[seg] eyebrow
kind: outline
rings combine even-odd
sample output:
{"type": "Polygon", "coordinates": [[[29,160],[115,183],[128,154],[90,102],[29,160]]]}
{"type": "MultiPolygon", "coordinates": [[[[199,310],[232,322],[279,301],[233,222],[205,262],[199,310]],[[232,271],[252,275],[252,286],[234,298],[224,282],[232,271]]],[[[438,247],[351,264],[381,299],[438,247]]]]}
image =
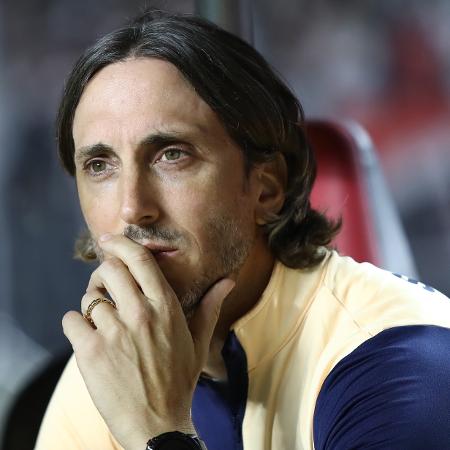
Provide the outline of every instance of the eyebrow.
{"type": "Polygon", "coordinates": [[[116,155],[112,147],[102,143],[98,143],[93,145],[82,147],[75,151],[75,161],[79,163],[86,159],[105,154],[112,155],[116,155]]]}
{"type": "MultiPolygon", "coordinates": [[[[138,145],[139,148],[146,147],[154,147],[156,150],[168,145],[184,141],[183,136],[186,134],[182,132],[155,132],[157,133],[152,133],[141,140],[138,145]]],[[[95,144],[81,147],[75,151],[75,159],[77,162],[81,162],[89,158],[92,158],[96,156],[103,155],[117,156],[117,154],[112,147],[106,144],[100,142],[95,144]]]]}
{"type": "Polygon", "coordinates": [[[183,133],[175,132],[166,133],[162,132],[154,133],[149,135],[140,141],[139,147],[149,147],[149,146],[158,148],[178,142],[183,141],[183,133]]]}

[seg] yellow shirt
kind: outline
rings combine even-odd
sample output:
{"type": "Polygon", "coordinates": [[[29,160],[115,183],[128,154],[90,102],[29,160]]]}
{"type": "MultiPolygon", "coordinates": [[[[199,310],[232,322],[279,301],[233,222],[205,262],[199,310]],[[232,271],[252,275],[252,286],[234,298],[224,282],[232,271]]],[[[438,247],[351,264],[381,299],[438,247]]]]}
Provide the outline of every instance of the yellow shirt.
{"type": "MultiPolygon", "coordinates": [[[[314,450],[313,424],[316,401],[324,381],[336,365],[363,343],[386,329],[409,325],[427,324],[450,328],[450,300],[437,291],[429,290],[421,283],[413,283],[366,263],[358,263],[348,257],[342,257],[335,252],[328,251],[321,265],[311,270],[297,270],[288,268],[279,263],[275,265],[271,279],[261,298],[252,310],[234,324],[232,328],[246,355],[248,372],[248,391],[242,428],[244,450],[314,450]]],[[[75,360],[71,358],[60,380],[47,410],[35,450],[112,450],[121,448],[110,434],[105,424],[92,402],[77,368],[75,360]]]]}

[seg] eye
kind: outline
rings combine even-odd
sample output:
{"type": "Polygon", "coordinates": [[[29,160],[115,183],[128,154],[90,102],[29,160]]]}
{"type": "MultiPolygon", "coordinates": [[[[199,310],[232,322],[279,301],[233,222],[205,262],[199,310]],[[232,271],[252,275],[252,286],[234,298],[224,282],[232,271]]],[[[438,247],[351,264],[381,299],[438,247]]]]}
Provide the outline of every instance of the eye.
{"type": "Polygon", "coordinates": [[[93,172],[98,173],[103,171],[106,169],[106,165],[105,161],[99,160],[95,160],[90,163],[90,167],[93,172]]]}
{"type": "Polygon", "coordinates": [[[107,172],[109,168],[109,164],[105,161],[100,159],[95,159],[90,161],[86,164],[84,169],[89,175],[94,176],[98,176],[102,175],[106,172],[107,172]]]}
{"type": "Polygon", "coordinates": [[[172,161],[177,160],[181,158],[184,152],[183,151],[179,149],[174,148],[172,149],[165,150],[161,158],[159,158],[163,161],[172,161]]]}
{"type": "Polygon", "coordinates": [[[161,154],[161,155],[157,160],[157,162],[169,163],[176,163],[185,159],[190,155],[185,151],[179,148],[173,147],[175,148],[171,148],[164,150],[161,154]]]}

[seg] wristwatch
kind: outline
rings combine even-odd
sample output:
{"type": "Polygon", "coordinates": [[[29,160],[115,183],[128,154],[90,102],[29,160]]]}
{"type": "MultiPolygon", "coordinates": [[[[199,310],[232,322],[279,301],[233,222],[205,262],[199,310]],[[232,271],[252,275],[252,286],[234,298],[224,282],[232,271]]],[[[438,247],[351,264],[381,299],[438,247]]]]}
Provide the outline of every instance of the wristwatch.
{"type": "Polygon", "coordinates": [[[199,439],[197,435],[187,434],[177,431],[172,431],[161,434],[149,440],[147,444],[146,450],[207,450],[204,442],[199,439]]]}

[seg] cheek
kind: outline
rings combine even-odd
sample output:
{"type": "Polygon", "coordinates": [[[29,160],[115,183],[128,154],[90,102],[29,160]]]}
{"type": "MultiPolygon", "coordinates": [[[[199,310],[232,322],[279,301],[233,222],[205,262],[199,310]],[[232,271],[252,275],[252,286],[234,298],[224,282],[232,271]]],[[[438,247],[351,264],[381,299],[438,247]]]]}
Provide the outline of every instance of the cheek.
{"type": "Polygon", "coordinates": [[[198,228],[207,219],[218,215],[229,214],[234,214],[233,208],[236,201],[231,201],[221,192],[216,191],[213,186],[205,184],[200,184],[197,186],[188,188],[185,186],[179,190],[175,189],[168,189],[165,193],[162,205],[164,205],[164,216],[170,222],[177,222],[180,227],[198,228]]]}
{"type": "Polygon", "coordinates": [[[94,237],[97,237],[107,232],[114,232],[113,226],[116,222],[116,213],[113,200],[112,202],[110,196],[106,195],[103,193],[89,191],[78,184],[78,194],[82,213],[88,228],[94,237]]]}
{"type": "Polygon", "coordinates": [[[214,200],[208,195],[206,187],[201,187],[197,188],[184,186],[179,188],[172,186],[165,190],[161,200],[161,204],[164,208],[163,215],[163,222],[167,221],[170,225],[185,229],[191,232],[202,222],[214,200]]]}
{"type": "Polygon", "coordinates": [[[172,201],[166,201],[166,211],[168,219],[175,227],[188,233],[200,247],[208,246],[211,235],[211,224],[217,224],[218,221],[227,222],[231,221],[241,228],[248,231],[254,227],[253,212],[254,206],[249,195],[244,192],[240,184],[224,188],[223,184],[205,183],[189,189],[185,188],[176,193],[176,188],[172,193],[172,201]]]}

